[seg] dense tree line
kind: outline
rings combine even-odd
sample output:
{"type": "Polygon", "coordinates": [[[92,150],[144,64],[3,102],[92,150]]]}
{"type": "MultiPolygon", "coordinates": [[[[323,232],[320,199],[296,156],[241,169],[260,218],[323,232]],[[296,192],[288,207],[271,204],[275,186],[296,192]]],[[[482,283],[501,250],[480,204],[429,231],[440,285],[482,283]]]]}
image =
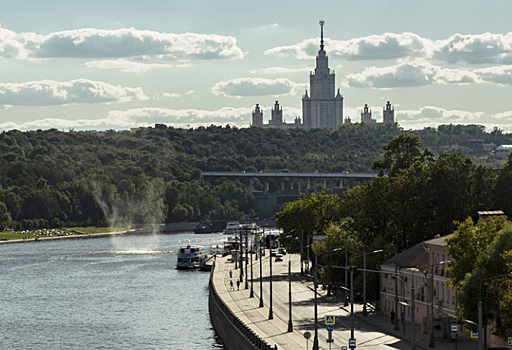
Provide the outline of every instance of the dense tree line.
{"type": "MultiPolygon", "coordinates": [[[[383,175],[363,185],[348,191],[341,196],[323,193],[302,196],[299,200],[284,206],[277,215],[278,224],[284,231],[283,236],[292,235],[299,237],[304,233],[304,239],[312,242],[312,231],[323,231],[327,238],[320,244],[313,245],[313,251],[321,254],[339,247],[346,247],[352,257],[378,249],[385,250],[374,262],[383,261],[425,240],[433,238],[437,235],[445,236],[457,230],[459,222],[463,222],[469,218],[475,222],[478,217],[477,211],[502,209],[509,217],[512,213],[512,187],[510,181],[512,174],[512,156],[503,168],[497,169],[474,164],[471,159],[459,153],[443,153],[436,156],[427,148],[423,148],[422,140],[414,134],[400,134],[384,146],[385,153],[374,162],[373,167],[383,175]]],[[[325,264],[344,266],[344,254],[329,254],[321,260],[325,264]]],[[[296,241],[283,239],[283,243],[293,250],[299,249],[296,241]]],[[[377,284],[370,288],[370,293],[378,294],[378,280],[377,284]]],[[[476,253],[482,252],[477,244],[475,256],[469,260],[476,261],[476,253]]]]}
{"type": "MultiPolygon", "coordinates": [[[[347,172],[369,172],[374,161],[384,152],[381,147],[403,131],[395,124],[372,126],[361,124],[350,124],[335,129],[289,130],[209,126],[192,129],[178,129],[161,125],[129,131],[99,133],[91,132],[61,132],[55,129],[22,132],[14,130],[0,133],[0,227],[27,228],[135,223],[166,222],[221,218],[228,219],[237,218],[243,213],[251,213],[253,197],[242,183],[225,180],[208,183],[201,178],[201,171],[278,171],[285,168],[295,171],[347,172]]],[[[474,134],[482,128],[446,126],[446,131],[441,132],[429,129],[421,131],[433,142],[448,138],[445,134],[460,137],[474,134]]],[[[491,137],[500,137],[499,143],[506,142],[511,136],[500,132],[491,137]]],[[[504,181],[502,186],[506,187],[509,182],[504,181]]]]}

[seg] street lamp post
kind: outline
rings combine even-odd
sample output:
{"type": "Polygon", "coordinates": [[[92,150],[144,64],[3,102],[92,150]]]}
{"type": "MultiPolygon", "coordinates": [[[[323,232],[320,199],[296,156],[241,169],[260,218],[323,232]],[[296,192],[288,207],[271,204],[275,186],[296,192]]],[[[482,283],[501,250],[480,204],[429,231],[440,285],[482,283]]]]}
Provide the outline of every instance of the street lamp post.
{"type": "MultiPolygon", "coordinates": [[[[248,275],[248,229],[246,226],[245,233],[245,270],[248,275]]],[[[248,289],[248,278],[245,278],[245,289],[248,289]]]]}
{"type": "Polygon", "coordinates": [[[291,239],[299,242],[300,244],[300,252],[301,270],[301,274],[303,274],[304,273],[303,268],[303,241],[298,239],[298,237],[294,237],[290,235],[289,235],[284,238],[289,239],[291,239]]]}
{"type": "Polygon", "coordinates": [[[415,327],[415,296],[414,277],[412,281],[411,294],[411,320],[413,332],[412,349],[412,350],[416,350],[416,341],[415,336],[416,338],[415,327]]]}
{"type": "Polygon", "coordinates": [[[259,306],[260,308],[264,306],[263,301],[263,295],[262,276],[262,252],[261,241],[259,251],[260,255],[259,264],[259,271],[260,289],[260,299],[259,306]]]}
{"type": "Polygon", "coordinates": [[[345,307],[348,306],[348,297],[347,293],[348,287],[348,250],[346,246],[345,248],[345,288],[344,305],[345,307]]]}
{"type": "MultiPolygon", "coordinates": [[[[313,350],[318,350],[318,321],[318,317],[317,296],[317,287],[318,261],[317,256],[318,258],[318,254],[315,254],[314,285],[314,318],[315,332],[313,344],[313,350]]],[[[331,251],[325,252],[322,255],[341,250],[341,248],[338,248],[331,251]]]]}
{"type": "Polygon", "coordinates": [[[251,262],[251,275],[250,292],[250,298],[252,298],[254,297],[253,280],[253,252],[254,244],[252,244],[251,247],[250,258],[251,262]]]}
{"type": "Polygon", "coordinates": [[[272,257],[269,253],[270,269],[270,280],[269,278],[270,284],[270,299],[269,314],[268,318],[269,320],[273,319],[273,314],[272,295],[272,257]]]}
{"type": "Polygon", "coordinates": [[[354,326],[355,328],[354,321],[354,304],[353,285],[353,277],[354,273],[357,268],[358,267],[352,266],[350,268],[350,280],[351,286],[350,290],[351,308],[351,338],[354,339],[354,326]]]}
{"type": "Polygon", "coordinates": [[[367,315],[367,309],[366,288],[366,256],[369,255],[382,252],[384,251],[380,248],[379,250],[375,250],[369,253],[364,252],[362,253],[364,254],[353,257],[355,258],[363,256],[363,309],[362,314],[365,318],[367,315]]]}
{"type": "Polygon", "coordinates": [[[290,254],[288,267],[289,287],[289,313],[288,332],[293,332],[292,312],[292,300],[291,281],[291,256],[290,254]]]}
{"type": "Polygon", "coordinates": [[[441,265],[447,263],[449,263],[449,259],[448,261],[442,261],[437,263],[433,263],[431,266],[430,287],[431,291],[430,298],[431,307],[430,320],[430,336],[429,347],[435,347],[434,325],[433,324],[434,302],[434,266],[441,265]]]}
{"type": "Polygon", "coordinates": [[[394,301],[395,299],[394,305],[395,303],[394,313],[395,311],[394,329],[395,331],[399,331],[399,326],[398,317],[399,319],[398,310],[398,270],[397,257],[397,253],[395,253],[395,296],[394,301]]]}
{"type": "Polygon", "coordinates": [[[240,231],[239,234],[239,243],[240,247],[239,250],[239,254],[240,264],[239,262],[240,268],[240,283],[244,282],[243,281],[243,276],[244,272],[243,267],[243,244],[242,235],[242,231],[240,231]]]}
{"type": "Polygon", "coordinates": [[[317,313],[317,269],[318,271],[317,264],[317,256],[315,253],[315,258],[314,279],[314,320],[315,332],[312,350],[318,350],[318,334],[317,313]]]}

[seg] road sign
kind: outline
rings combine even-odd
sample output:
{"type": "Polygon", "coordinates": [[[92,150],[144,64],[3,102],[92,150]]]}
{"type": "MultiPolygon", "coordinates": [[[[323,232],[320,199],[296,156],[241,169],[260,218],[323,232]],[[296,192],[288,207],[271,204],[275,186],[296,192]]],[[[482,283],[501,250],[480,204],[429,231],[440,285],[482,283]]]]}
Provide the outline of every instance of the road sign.
{"type": "Polygon", "coordinates": [[[350,338],[349,341],[349,349],[356,349],[356,339],[354,338],[350,338]]]}
{"type": "Polygon", "coordinates": [[[512,337],[508,337],[508,346],[512,346],[512,337]]]}
{"type": "Polygon", "coordinates": [[[334,343],[334,339],[330,338],[329,338],[325,340],[327,341],[325,342],[330,343],[334,343]]]}
{"type": "Polygon", "coordinates": [[[471,338],[478,338],[478,332],[471,331],[471,338]]]}
{"type": "Polygon", "coordinates": [[[335,323],[335,316],[333,315],[326,315],[325,318],[325,324],[328,325],[334,325],[335,323]]]}
{"type": "Polygon", "coordinates": [[[311,333],[307,331],[304,333],[304,338],[306,339],[310,339],[311,337],[311,333]]]}
{"type": "Polygon", "coordinates": [[[458,327],[456,323],[452,323],[451,326],[451,333],[453,334],[457,334],[458,332],[458,327]]]}
{"type": "Polygon", "coordinates": [[[506,337],[512,337],[512,329],[507,329],[505,333],[506,337]]]}
{"type": "Polygon", "coordinates": [[[326,328],[328,332],[332,332],[334,330],[334,326],[332,324],[328,324],[326,327],[326,328]]]}

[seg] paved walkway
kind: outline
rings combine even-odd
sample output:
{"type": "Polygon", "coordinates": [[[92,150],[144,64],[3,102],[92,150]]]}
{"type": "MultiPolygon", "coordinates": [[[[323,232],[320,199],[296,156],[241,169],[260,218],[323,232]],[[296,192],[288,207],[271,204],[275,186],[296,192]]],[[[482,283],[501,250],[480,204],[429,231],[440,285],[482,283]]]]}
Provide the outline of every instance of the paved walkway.
{"type": "MultiPolygon", "coordinates": [[[[308,331],[314,336],[312,297],[313,282],[305,277],[295,273],[292,280],[293,300],[293,318],[294,332],[288,332],[288,296],[287,258],[284,263],[273,263],[273,319],[269,320],[269,293],[264,292],[268,289],[268,254],[264,259],[263,280],[265,285],[263,296],[265,305],[259,308],[259,261],[254,261],[253,270],[254,296],[250,299],[250,289],[245,289],[245,281],[237,288],[236,281],[239,277],[239,270],[234,270],[234,264],[226,258],[218,258],[213,280],[219,295],[233,312],[238,317],[271,346],[277,345],[279,349],[311,349],[313,339],[306,340],[303,332],[308,331]],[[233,288],[229,285],[232,280],[233,288]],[[304,298],[305,293],[308,297],[304,298]]],[[[399,331],[395,331],[388,317],[372,313],[367,317],[362,317],[362,305],[354,304],[357,349],[411,349],[413,336],[415,335],[417,349],[429,349],[429,334],[421,334],[419,325],[415,327],[415,333],[411,328],[410,323],[406,323],[405,334],[401,324],[399,331]]],[[[336,314],[336,327],[333,335],[335,342],[331,349],[338,349],[342,346],[347,346],[350,328],[350,306],[344,308],[341,296],[327,296],[325,291],[318,288],[318,294],[319,314],[318,312],[319,349],[330,349],[326,341],[326,332],[323,318],[325,314],[336,314]]],[[[450,349],[477,350],[477,340],[461,339],[456,343],[448,339],[436,338],[435,349],[445,350],[450,349]]],[[[298,271],[298,257],[291,255],[297,261],[291,271],[298,271]]]]}

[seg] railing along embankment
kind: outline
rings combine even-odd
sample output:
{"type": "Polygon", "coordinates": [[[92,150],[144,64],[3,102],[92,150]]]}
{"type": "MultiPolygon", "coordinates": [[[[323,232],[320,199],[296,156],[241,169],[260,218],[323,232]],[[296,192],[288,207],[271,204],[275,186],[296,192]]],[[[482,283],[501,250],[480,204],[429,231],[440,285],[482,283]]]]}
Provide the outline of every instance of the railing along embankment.
{"type": "Polygon", "coordinates": [[[210,277],[209,290],[209,310],[211,322],[215,331],[225,346],[229,350],[273,350],[278,347],[273,348],[256,334],[235,315],[233,313],[219,295],[214,282],[214,276],[216,268],[216,262],[214,262],[210,277]]]}

